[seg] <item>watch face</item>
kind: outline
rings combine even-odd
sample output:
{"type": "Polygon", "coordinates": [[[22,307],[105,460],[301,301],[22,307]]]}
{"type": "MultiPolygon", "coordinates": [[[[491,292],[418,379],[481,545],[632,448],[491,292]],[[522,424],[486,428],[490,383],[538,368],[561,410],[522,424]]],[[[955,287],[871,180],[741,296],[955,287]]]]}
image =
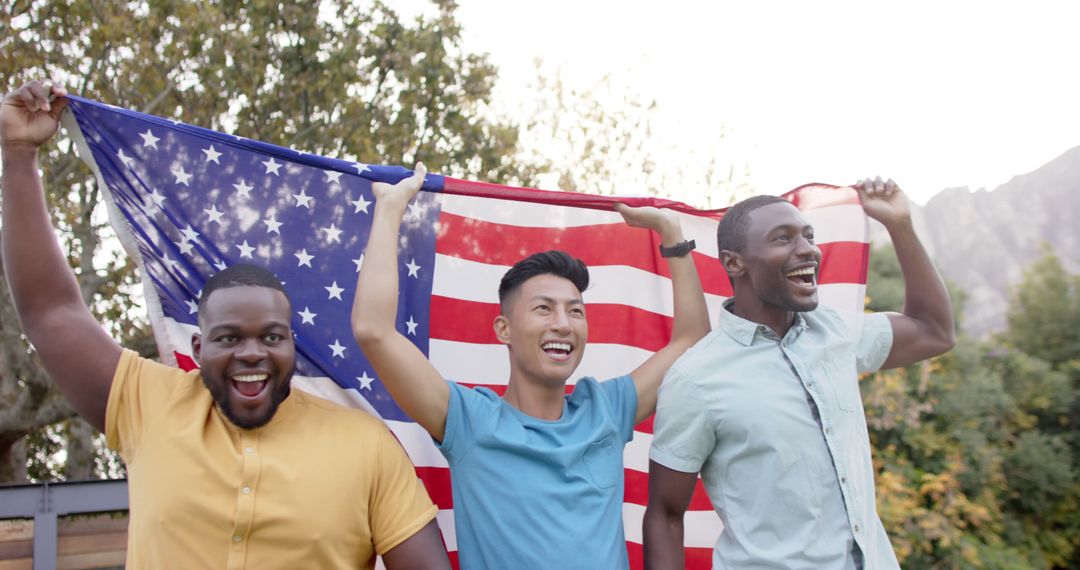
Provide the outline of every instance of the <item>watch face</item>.
{"type": "Polygon", "coordinates": [[[670,247],[664,247],[662,244],[659,249],[662,257],[680,257],[684,256],[697,247],[694,240],[687,240],[670,247]]]}

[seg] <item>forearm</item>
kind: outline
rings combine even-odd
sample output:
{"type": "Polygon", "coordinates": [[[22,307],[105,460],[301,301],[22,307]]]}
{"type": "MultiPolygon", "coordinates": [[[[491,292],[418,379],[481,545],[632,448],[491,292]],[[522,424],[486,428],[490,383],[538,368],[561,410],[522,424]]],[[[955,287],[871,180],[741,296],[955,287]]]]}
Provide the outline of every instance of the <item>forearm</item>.
{"type": "MultiPolygon", "coordinates": [[[[673,319],[672,334],[669,343],[687,347],[706,335],[710,329],[708,310],[699,276],[691,252],[684,256],[667,258],[671,276],[673,295],[673,319]]],[[[660,232],[663,245],[670,247],[684,240],[681,227],[677,221],[664,227],[660,232]]]]}
{"type": "Polygon", "coordinates": [[[36,147],[24,146],[5,147],[1,149],[3,168],[0,184],[2,188],[2,223],[3,230],[2,251],[4,269],[15,305],[26,333],[33,343],[38,327],[49,319],[50,315],[58,314],[65,310],[88,311],[84,305],[78,285],[54,234],[37,165],[38,152],[36,147]]]}
{"type": "Polygon", "coordinates": [[[357,341],[361,343],[378,340],[382,336],[394,333],[398,303],[398,239],[404,206],[388,201],[376,201],[373,222],[364,254],[362,267],[358,279],[352,314],[353,329],[357,341]]]}
{"type": "Polygon", "coordinates": [[[900,264],[905,284],[905,298],[903,314],[919,321],[927,327],[929,333],[951,344],[954,339],[954,326],[951,302],[945,285],[916,234],[909,218],[887,227],[900,264]]]}
{"type": "Polygon", "coordinates": [[[685,567],[683,543],[683,517],[662,511],[654,506],[650,506],[646,511],[643,522],[643,547],[645,568],[652,570],[681,569],[685,567]]]}

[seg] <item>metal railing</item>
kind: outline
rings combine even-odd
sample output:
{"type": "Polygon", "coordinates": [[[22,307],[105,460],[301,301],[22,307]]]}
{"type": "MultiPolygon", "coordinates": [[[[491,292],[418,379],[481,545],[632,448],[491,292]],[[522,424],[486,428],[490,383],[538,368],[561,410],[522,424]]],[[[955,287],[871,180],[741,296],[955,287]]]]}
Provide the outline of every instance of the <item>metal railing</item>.
{"type": "Polygon", "coordinates": [[[33,570],[54,570],[57,564],[57,521],[59,516],[119,511],[128,510],[128,497],[127,480],[95,480],[0,486],[0,519],[11,519],[34,518],[33,551],[33,570]]]}

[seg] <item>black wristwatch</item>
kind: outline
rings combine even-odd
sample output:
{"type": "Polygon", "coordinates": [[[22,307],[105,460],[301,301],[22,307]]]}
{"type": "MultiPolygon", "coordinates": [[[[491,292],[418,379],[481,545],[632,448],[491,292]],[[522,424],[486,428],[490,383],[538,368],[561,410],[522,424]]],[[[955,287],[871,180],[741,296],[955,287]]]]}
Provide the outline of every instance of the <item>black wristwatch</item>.
{"type": "Polygon", "coordinates": [[[662,243],[659,247],[660,255],[665,258],[678,257],[684,257],[697,247],[694,240],[685,240],[670,247],[665,247],[662,243]]]}

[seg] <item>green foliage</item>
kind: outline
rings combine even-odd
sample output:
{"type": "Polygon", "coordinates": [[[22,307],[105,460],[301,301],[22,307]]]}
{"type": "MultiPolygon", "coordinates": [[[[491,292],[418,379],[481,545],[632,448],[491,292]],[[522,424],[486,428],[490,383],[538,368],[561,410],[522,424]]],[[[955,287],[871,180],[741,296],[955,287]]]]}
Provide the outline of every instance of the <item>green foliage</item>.
{"type": "Polygon", "coordinates": [[[1044,243],[1042,256],[1026,270],[1022,281],[1015,289],[1008,312],[1008,329],[1005,336],[1010,345],[1056,366],[1078,358],[1077,349],[1080,344],[1080,276],[1069,275],[1049,246],[1044,243]]]}
{"type": "MultiPolygon", "coordinates": [[[[878,509],[904,568],[1074,568],[1080,566],[1080,483],[1077,474],[1078,407],[1080,403],[1080,343],[1041,342],[1061,333],[1075,289],[1075,277],[1067,275],[1056,260],[1047,256],[1032,265],[1010,308],[1010,327],[1004,342],[961,338],[952,353],[905,369],[879,372],[864,379],[862,389],[878,475],[878,509]]],[[[877,253],[871,263],[867,305],[878,310],[896,310],[904,295],[896,257],[877,253]]]]}

